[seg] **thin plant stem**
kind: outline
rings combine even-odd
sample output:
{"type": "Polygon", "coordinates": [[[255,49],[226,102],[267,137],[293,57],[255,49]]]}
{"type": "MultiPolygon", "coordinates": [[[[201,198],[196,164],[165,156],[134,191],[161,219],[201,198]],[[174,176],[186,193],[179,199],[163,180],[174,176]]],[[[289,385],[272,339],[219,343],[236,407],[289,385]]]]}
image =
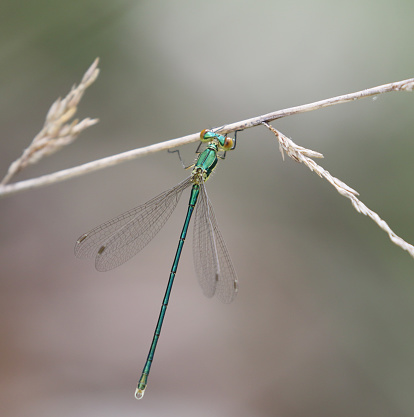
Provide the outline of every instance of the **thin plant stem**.
{"type": "MultiPolygon", "coordinates": [[[[6,184],[0,185],[0,197],[26,190],[44,186],[82,175],[153,153],[169,149],[199,140],[199,133],[194,133],[189,135],[125,152],[91,162],[75,167],[63,170],[50,174],[12,184],[6,184]]],[[[307,104],[280,110],[259,116],[236,122],[224,125],[212,130],[225,134],[238,130],[242,130],[273,121],[280,118],[352,101],[393,91],[412,91],[414,87],[414,78],[390,83],[356,92],[326,99],[312,103],[307,104]]]]}

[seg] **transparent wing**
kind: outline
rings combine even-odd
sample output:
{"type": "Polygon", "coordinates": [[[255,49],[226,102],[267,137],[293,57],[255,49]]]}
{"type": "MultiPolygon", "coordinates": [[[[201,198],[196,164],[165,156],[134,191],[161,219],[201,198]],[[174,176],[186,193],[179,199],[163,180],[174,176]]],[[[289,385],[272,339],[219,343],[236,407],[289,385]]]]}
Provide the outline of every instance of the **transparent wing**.
{"type": "Polygon", "coordinates": [[[219,230],[212,206],[209,200],[203,182],[200,185],[200,193],[196,207],[194,226],[194,231],[193,254],[195,269],[204,294],[208,297],[215,295],[224,303],[230,303],[234,298],[238,290],[238,283],[237,276],[223,238],[219,230]]]}
{"type": "Polygon", "coordinates": [[[196,273],[204,294],[208,297],[215,295],[219,273],[219,264],[212,226],[211,223],[208,202],[206,198],[206,193],[201,190],[206,188],[200,184],[200,192],[196,206],[193,233],[193,257],[196,273]]]}
{"type": "Polygon", "coordinates": [[[80,258],[91,257],[95,256],[95,265],[97,270],[102,271],[107,271],[121,265],[135,255],[147,245],[163,226],[170,216],[175,208],[180,198],[183,191],[192,184],[191,178],[187,178],[176,186],[162,193],[146,203],[124,213],[119,216],[104,223],[81,236],[77,241],[75,247],[75,255],[80,258]]]}

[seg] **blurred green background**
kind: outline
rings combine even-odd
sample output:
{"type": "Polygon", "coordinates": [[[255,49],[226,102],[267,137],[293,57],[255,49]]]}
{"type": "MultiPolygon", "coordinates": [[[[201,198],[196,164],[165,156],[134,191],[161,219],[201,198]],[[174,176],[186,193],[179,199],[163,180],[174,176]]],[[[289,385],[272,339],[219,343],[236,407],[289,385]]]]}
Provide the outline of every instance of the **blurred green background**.
{"type": "MultiPolygon", "coordinates": [[[[208,192],[241,282],[239,296],[230,306],[202,297],[192,266],[192,232],[187,239],[145,398],[139,403],[132,396],[148,350],[185,213],[188,198],[185,194],[167,226],[143,252],[125,265],[107,273],[97,273],[92,264],[73,257],[73,246],[79,235],[107,219],[144,202],[187,177],[175,155],[160,153],[58,184],[10,196],[0,201],[0,286],[1,416],[82,416],[318,416],[412,416],[414,412],[414,260],[397,246],[369,219],[361,215],[325,181],[290,159],[283,162],[273,135],[260,127],[240,133],[236,151],[228,155],[208,184],[208,192]]],[[[2,176],[42,126],[48,108],[58,96],[64,96],[98,55],[100,59],[101,77],[86,93],[77,116],[100,117],[100,123],[83,133],[74,144],[19,175],[16,180],[34,177],[117,153],[273,111],[414,76],[412,47],[414,2],[406,1],[208,1],[129,1],[115,0],[51,1],[2,1],[0,7],[0,160],[2,176]]],[[[413,210],[414,94],[392,93],[280,120],[274,125],[298,144],[324,153],[323,167],[360,192],[362,201],[386,220],[397,234],[414,243],[413,210]]],[[[191,159],[197,145],[193,144],[182,151],[191,159]]]]}

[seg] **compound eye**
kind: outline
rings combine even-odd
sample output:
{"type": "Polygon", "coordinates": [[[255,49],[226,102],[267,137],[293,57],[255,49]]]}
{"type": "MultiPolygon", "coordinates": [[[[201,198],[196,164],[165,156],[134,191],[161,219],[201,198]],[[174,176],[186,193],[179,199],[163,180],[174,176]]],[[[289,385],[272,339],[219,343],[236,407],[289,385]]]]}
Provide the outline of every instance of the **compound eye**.
{"type": "Polygon", "coordinates": [[[200,140],[204,142],[210,141],[211,139],[211,133],[212,133],[209,129],[205,129],[201,131],[200,136],[200,140]]]}
{"type": "Polygon", "coordinates": [[[227,150],[231,150],[234,146],[234,141],[231,137],[227,137],[226,135],[222,148],[227,151],[227,150]]]}

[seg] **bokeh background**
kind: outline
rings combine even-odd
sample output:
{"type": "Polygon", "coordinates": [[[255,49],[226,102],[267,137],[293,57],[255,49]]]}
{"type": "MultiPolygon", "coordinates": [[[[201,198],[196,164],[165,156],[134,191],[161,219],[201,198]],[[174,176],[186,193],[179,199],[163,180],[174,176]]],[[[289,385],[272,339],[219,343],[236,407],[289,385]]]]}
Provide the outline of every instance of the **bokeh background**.
{"type": "MultiPolygon", "coordinates": [[[[369,219],[361,215],[325,181],[290,159],[282,161],[274,136],[260,127],[240,133],[236,151],[228,155],[208,184],[208,192],[240,279],[240,294],[230,306],[203,297],[192,266],[192,232],[187,239],[145,398],[139,403],[132,396],[146,358],[189,198],[185,195],[164,230],[138,256],[110,273],[98,273],[91,262],[75,259],[72,248],[79,235],[107,219],[144,202],[186,177],[175,154],[160,153],[58,184],[4,198],[0,202],[0,364],[0,415],[10,417],[32,416],[284,416],[413,416],[414,408],[414,260],[397,246],[369,219]]],[[[113,154],[273,111],[414,76],[412,47],[414,3],[402,0],[314,1],[144,1],[108,0],[56,1],[2,0],[0,7],[0,166],[2,175],[41,128],[49,106],[59,96],[64,96],[98,55],[102,74],[81,102],[78,117],[99,117],[101,123],[82,134],[74,144],[20,174],[16,180],[35,177],[113,154]]],[[[382,216],[399,235],[414,243],[413,209],[414,94],[392,93],[280,120],[274,125],[297,143],[323,153],[322,166],[360,192],[362,201],[382,216]]],[[[190,164],[196,145],[191,144],[181,151],[190,164]]]]}

